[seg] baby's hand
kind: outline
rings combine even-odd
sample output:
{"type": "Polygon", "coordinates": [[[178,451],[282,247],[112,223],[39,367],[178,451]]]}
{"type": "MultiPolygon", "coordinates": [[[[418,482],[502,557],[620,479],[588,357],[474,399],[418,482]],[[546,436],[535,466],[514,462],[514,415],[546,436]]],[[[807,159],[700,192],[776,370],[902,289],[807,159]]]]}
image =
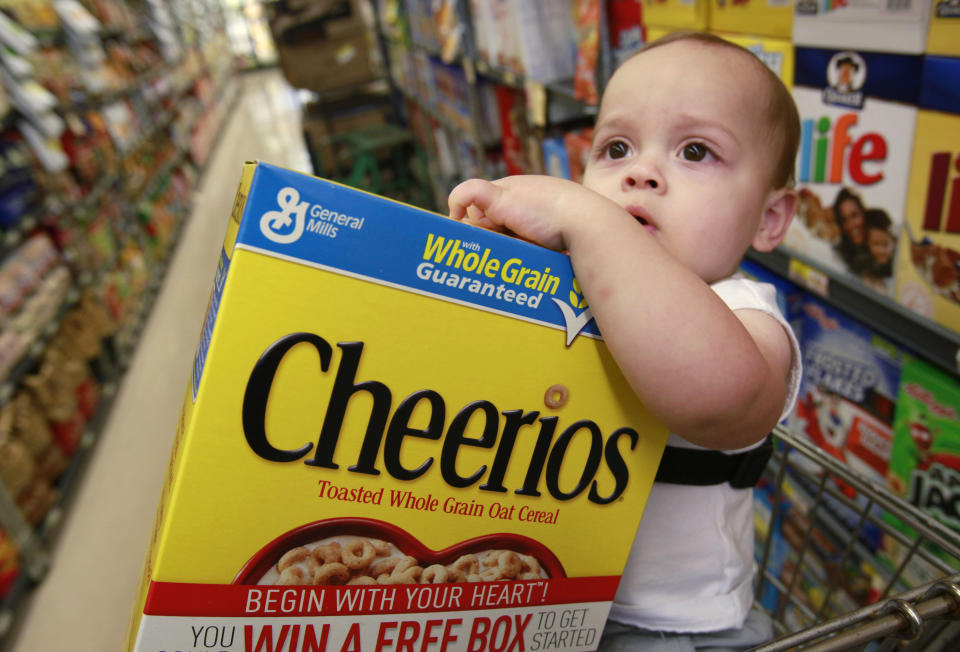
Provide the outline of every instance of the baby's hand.
{"type": "Polygon", "coordinates": [[[451,218],[498,231],[508,231],[520,237],[543,246],[559,250],[565,249],[565,226],[574,205],[564,199],[575,199],[582,192],[589,192],[581,186],[570,181],[553,177],[536,175],[517,175],[493,181],[473,179],[461,183],[450,193],[448,201],[451,218]]]}

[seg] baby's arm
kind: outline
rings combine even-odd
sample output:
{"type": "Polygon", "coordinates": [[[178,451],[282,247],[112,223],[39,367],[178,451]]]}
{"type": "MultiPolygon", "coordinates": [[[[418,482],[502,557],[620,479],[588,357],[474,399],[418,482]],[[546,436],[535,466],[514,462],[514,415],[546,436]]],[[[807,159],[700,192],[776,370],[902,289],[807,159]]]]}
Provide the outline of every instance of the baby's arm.
{"type": "Polygon", "coordinates": [[[449,199],[451,217],[509,231],[544,246],[569,251],[575,272],[610,351],[643,404],[669,429],[692,442],[709,448],[734,449],[748,446],[765,436],[778,421],[784,403],[792,353],[789,338],[779,322],[758,310],[731,311],[704,281],[677,261],[634,218],[614,202],[576,183],[550,177],[518,176],[495,181],[470,180],[455,188],[449,199]]]}

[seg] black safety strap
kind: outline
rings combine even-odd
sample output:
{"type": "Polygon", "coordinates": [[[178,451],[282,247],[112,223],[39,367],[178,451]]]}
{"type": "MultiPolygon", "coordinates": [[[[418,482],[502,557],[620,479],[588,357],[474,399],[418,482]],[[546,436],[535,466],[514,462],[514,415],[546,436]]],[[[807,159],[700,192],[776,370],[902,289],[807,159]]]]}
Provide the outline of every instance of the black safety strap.
{"type": "Polygon", "coordinates": [[[750,488],[757,484],[770,457],[773,449],[771,438],[769,434],[761,445],[746,452],[735,454],[726,454],[720,451],[682,448],[667,446],[655,478],[655,482],[700,486],[716,485],[727,482],[734,488],[750,488]]]}

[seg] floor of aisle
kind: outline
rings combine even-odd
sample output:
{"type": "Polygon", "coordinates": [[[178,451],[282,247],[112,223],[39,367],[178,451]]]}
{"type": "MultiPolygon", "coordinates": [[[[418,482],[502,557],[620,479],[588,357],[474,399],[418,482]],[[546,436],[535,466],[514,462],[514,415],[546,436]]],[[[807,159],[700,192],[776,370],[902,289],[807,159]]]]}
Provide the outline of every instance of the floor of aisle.
{"type": "Polygon", "coordinates": [[[131,609],[138,586],[167,462],[226,226],[244,160],[259,159],[296,170],[313,171],[302,140],[299,98],[276,69],[240,75],[241,94],[229,114],[194,196],[194,210],[185,228],[131,364],[116,395],[113,406],[61,528],[49,573],[32,593],[19,624],[11,649],[15,652],[34,652],[60,650],[110,652],[123,650],[131,609]]]}

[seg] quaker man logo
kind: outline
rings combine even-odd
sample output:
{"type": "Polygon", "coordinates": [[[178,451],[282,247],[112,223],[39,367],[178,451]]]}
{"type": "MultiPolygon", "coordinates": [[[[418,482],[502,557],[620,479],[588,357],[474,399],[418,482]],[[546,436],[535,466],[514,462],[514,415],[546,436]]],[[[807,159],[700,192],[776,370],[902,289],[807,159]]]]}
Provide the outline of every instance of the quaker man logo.
{"type": "Polygon", "coordinates": [[[832,57],[827,67],[827,77],[828,87],[823,90],[823,101],[828,104],[861,109],[864,103],[864,94],[861,90],[865,83],[867,75],[867,66],[865,61],[857,52],[843,51],[836,54],[832,57]]]}

